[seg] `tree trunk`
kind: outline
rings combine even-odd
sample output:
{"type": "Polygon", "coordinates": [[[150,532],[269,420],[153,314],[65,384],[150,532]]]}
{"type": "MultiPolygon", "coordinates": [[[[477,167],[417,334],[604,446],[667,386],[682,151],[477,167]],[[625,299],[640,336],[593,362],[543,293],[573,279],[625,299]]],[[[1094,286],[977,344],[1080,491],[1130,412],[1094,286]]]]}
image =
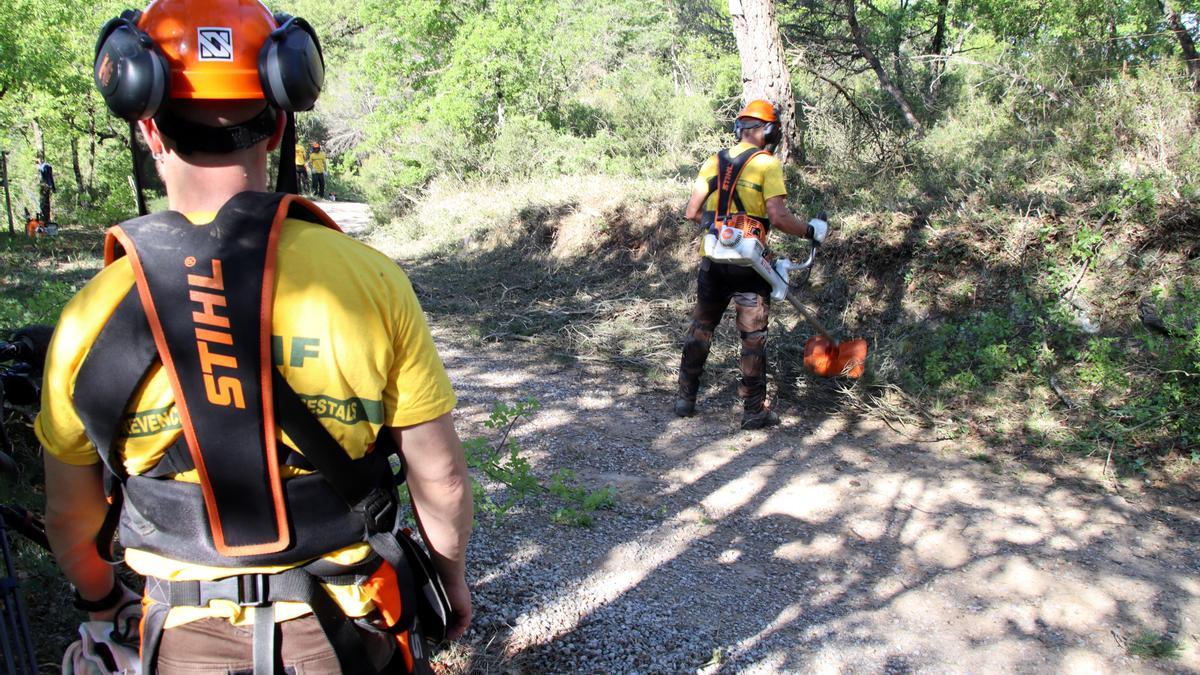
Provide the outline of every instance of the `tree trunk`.
{"type": "Polygon", "coordinates": [[[37,161],[40,164],[45,162],[45,146],[43,132],[38,122],[35,118],[31,123],[34,140],[34,148],[37,161]]]}
{"type": "Polygon", "coordinates": [[[96,166],[97,142],[96,116],[94,109],[89,109],[89,152],[88,171],[86,179],[86,186],[89,202],[94,198],[96,166]]]}
{"type": "Polygon", "coordinates": [[[1164,0],[1161,4],[1169,28],[1177,37],[1187,69],[1193,91],[1200,91],[1200,58],[1194,41],[1177,10],[1171,7],[1168,1],[1164,0]]]}
{"type": "Polygon", "coordinates": [[[846,0],[848,20],[852,38],[860,54],[869,64],[876,74],[882,87],[896,102],[907,125],[919,135],[924,135],[923,127],[913,112],[903,93],[890,78],[879,59],[867,44],[863,29],[857,20],[855,4],[854,0],[846,0]]]}
{"type": "Polygon", "coordinates": [[[939,0],[935,32],[928,53],[932,55],[941,55],[945,48],[946,24],[949,5],[949,0],[939,0]]]}
{"type": "Polygon", "coordinates": [[[780,144],[775,154],[784,164],[792,158],[803,162],[803,142],[798,130],[795,103],[790,74],[787,68],[774,9],[774,0],[729,0],[729,7],[742,68],[743,102],[758,99],[768,100],[775,106],[780,120],[782,135],[780,144]],[[796,148],[801,149],[797,157],[791,157],[796,148]]]}
{"type": "Polygon", "coordinates": [[[78,203],[86,207],[90,205],[87,192],[86,191],[83,173],[79,155],[79,138],[73,135],[70,140],[70,147],[73,173],[76,185],[78,203]]]}

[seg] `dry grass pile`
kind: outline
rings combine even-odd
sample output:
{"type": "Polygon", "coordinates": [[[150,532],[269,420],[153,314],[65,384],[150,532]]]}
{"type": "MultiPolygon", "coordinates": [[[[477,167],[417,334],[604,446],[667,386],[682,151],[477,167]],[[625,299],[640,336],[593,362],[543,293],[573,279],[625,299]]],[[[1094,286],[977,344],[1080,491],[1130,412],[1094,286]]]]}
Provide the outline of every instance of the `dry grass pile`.
{"type": "Polygon", "coordinates": [[[681,216],[688,189],[684,183],[603,177],[565,177],[551,180],[498,187],[484,186],[451,193],[436,189],[419,209],[374,233],[371,244],[402,261],[417,286],[423,305],[435,318],[466,326],[480,341],[514,340],[538,343],[565,357],[607,361],[662,375],[677,359],[678,339],[690,308],[698,229],[681,216]]]}

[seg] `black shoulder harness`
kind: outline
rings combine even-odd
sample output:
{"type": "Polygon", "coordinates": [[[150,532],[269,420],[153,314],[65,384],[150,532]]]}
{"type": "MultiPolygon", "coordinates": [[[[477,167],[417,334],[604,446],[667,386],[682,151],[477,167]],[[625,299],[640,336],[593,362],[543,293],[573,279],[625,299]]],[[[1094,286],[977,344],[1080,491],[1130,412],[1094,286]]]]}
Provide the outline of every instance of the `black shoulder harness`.
{"type": "MultiPolygon", "coordinates": [[[[246,192],[233,197],[208,225],[193,225],[179,213],[167,212],[141,217],[111,228],[106,239],[106,265],[126,255],[137,280],[97,337],[78,372],[73,398],[86,432],[106,465],[106,486],[113,500],[106,529],[97,539],[102,555],[111,555],[112,530],[117,527],[123,545],[195,564],[231,568],[266,565],[306,565],[280,574],[268,589],[267,575],[237,575],[215,582],[179,582],[148,579],[148,594],[158,602],[147,616],[143,660],[152,669],[166,611],[172,605],[204,605],[217,597],[268,608],[275,601],[307,602],[315,611],[346,672],[362,672],[365,655],[345,617],[319,586],[319,579],[354,576],[385,561],[395,568],[403,601],[405,630],[415,621],[417,589],[408,563],[412,553],[397,541],[397,480],[390,459],[397,450],[386,431],[363,459],[351,460],[273,365],[271,334],[276,245],[284,219],[294,218],[338,229],[322,211],[294,194],[246,192]],[[183,434],[155,467],[130,477],[121,461],[127,407],[155,363],[161,363],[169,378],[183,434]],[[376,555],[351,569],[336,568],[318,558],[357,542],[368,542],[376,555]],[[284,463],[316,472],[283,481],[279,469],[284,463]],[[173,480],[172,475],[195,468],[201,484],[173,480]],[[277,428],[282,428],[300,453],[277,443],[277,428]]],[[[255,656],[275,643],[267,612],[256,612],[255,656]]]]}
{"type": "Polygon", "coordinates": [[[741,174],[747,164],[757,155],[767,153],[763,149],[751,147],[735,156],[730,156],[728,148],[717,153],[717,174],[708,180],[708,194],[717,193],[717,202],[715,210],[704,214],[711,219],[710,227],[715,227],[715,222],[734,214],[745,214],[745,209],[737,192],[736,187],[741,174]]]}

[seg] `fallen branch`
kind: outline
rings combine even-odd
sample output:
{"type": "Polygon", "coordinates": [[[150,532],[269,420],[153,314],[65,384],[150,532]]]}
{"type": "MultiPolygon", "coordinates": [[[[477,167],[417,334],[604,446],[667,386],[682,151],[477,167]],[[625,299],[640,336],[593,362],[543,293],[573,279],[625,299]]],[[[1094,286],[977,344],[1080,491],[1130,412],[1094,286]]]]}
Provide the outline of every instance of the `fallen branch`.
{"type": "Polygon", "coordinates": [[[1075,405],[1062,390],[1058,384],[1056,376],[1052,374],[1049,379],[1049,383],[1052,389],[1062,402],[1066,405],[1068,409],[1076,409],[1075,405]]]}

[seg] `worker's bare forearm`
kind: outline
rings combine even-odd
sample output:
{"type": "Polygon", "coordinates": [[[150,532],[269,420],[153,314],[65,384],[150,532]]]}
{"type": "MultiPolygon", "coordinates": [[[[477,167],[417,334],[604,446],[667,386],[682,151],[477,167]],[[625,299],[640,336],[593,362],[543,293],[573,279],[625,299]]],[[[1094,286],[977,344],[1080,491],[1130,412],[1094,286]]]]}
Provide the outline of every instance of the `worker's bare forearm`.
{"type": "Polygon", "coordinates": [[[690,197],[687,205],[685,209],[685,217],[690,220],[698,224],[702,223],[703,207],[704,203],[707,198],[707,193],[699,190],[695,190],[690,197]]]}
{"type": "Polygon", "coordinates": [[[766,204],[767,214],[773,228],[784,233],[795,236],[808,236],[810,231],[807,223],[793,215],[787,207],[782,196],[776,196],[767,200],[766,204]]]}
{"type": "Polygon", "coordinates": [[[407,481],[413,504],[423,536],[431,549],[440,573],[445,577],[461,577],[464,572],[466,547],[471,533],[473,518],[473,503],[469,476],[462,446],[454,429],[450,415],[446,414],[436,420],[412,427],[395,430],[407,468],[407,481]]]}
{"type": "Polygon", "coordinates": [[[797,218],[789,213],[786,218],[778,221],[772,220],[771,225],[780,231],[790,235],[804,237],[809,235],[809,227],[807,223],[797,218]]]}
{"type": "Polygon", "coordinates": [[[115,581],[112,568],[100,558],[96,546],[96,536],[102,525],[107,508],[99,466],[73,466],[64,463],[45,453],[47,505],[45,519],[47,536],[56,559],[65,576],[85,599],[101,599],[110,592],[115,581]]]}
{"type": "Polygon", "coordinates": [[[465,556],[473,522],[473,501],[469,480],[465,478],[445,480],[438,485],[424,485],[417,489],[410,485],[410,493],[421,531],[433,554],[439,573],[445,578],[459,577],[465,574],[465,556]]]}

